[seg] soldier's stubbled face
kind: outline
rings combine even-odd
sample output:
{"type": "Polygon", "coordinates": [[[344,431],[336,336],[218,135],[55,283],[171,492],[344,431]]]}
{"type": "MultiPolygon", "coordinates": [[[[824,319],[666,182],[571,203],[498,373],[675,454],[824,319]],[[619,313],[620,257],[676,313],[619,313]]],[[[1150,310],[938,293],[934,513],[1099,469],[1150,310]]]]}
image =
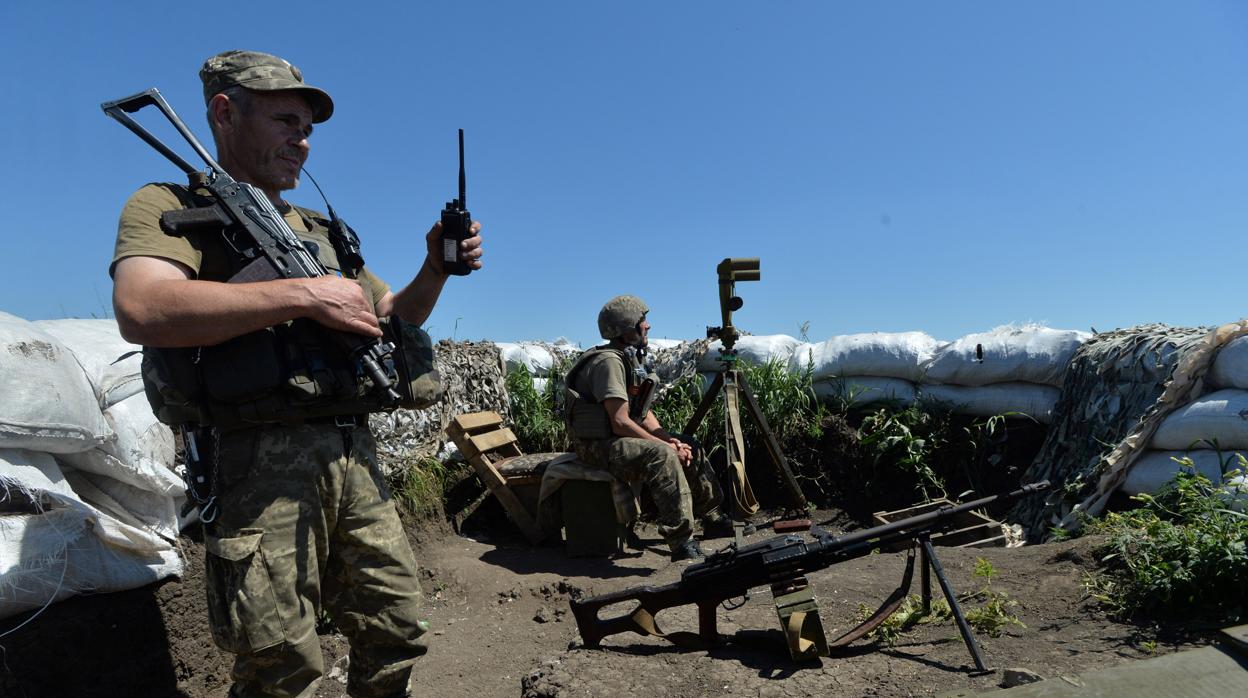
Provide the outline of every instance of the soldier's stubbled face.
{"type": "Polygon", "coordinates": [[[254,93],[246,109],[230,109],[229,124],[223,128],[223,143],[222,164],[236,179],[253,184],[273,197],[298,185],[300,171],[309,154],[309,137],[312,132],[313,111],[302,97],[293,92],[273,92],[269,93],[254,93]]]}

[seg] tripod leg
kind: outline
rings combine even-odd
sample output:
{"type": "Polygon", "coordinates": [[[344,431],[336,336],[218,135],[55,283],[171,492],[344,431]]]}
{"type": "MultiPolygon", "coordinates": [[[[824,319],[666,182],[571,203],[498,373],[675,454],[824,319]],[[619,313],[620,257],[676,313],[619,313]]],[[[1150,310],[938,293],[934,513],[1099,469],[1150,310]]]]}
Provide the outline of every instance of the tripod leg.
{"type": "Polygon", "coordinates": [[[716,374],[711,385],[703,395],[697,408],[684,427],[683,433],[691,436],[695,435],[703,419],[708,412],[724,383],[724,374],[721,372],[716,374]]]}
{"type": "Polygon", "coordinates": [[[936,554],[929,537],[925,536],[921,540],[922,548],[949,604],[958,626],[959,630],[979,672],[987,672],[988,670],[984,664],[978,644],[968,624],[936,554]]]}
{"type": "Polygon", "coordinates": [[[752,393],[744,376],[739,375],[737,379],[741,393],[744,397],[748,412],[764,436],[765,444],[772,461],[780,473],[798,510],[803,514],[807,512],[808,504],[781,450],[778,442],[768,424],[752,393]]]}
{"type": "Polygon", "coordinates": [[[921,590],[922,610],[925,615],[930,614],[931,610],[931,581],[930,577],[931,565],[925,547],[921,551],[921,590]]]}

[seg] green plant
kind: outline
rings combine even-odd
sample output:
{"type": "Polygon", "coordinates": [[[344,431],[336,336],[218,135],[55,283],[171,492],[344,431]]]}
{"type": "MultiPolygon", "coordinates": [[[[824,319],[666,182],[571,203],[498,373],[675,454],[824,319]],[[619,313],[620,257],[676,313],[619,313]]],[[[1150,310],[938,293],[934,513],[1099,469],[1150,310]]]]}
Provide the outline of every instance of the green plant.
{"type": "Polygon", "coordinates": [[[975,576],[984,579],[984,585],[980,590],[966,596],[962,601],[978,601],[982,604],[965,612],[966,621],[975,631],[993,637],[998,637],[1005,626],[1012,625],[1025,626],[1012,611],[1019,603],[1010,599],[1006,593],[991,589],[992,580],[999,574],[990,561],[984,558],[977,558],[973,572],[975,576]]]}
{"type": "Polygon", "coordinates": [[[409,464],[406,468],[402,469],[389,483],[395,499],[409,512],[421,517],[426,517],[439,513],[442,509],[447,470],[442,462],[432,457],[425,457],[409,464]]]}
{"type": "Polygon", "coordinates": [[[315,631],[317,635],[330,635],[340,632],[329,613],[326,609],[322,608],[316,613],[316,618],[315,631]]]}
{"type": "Polygon", "coordinates": [[[558,452],[567,450],[568,440],[563,420],[557,415],[556,406],[562,398],[560,388],[562,377],[566,372],[566,366],[559,366],[547,380],[544,389],[539,393],[536,389],[531,375],[525,366],[521,365],[506,375],[505,383],[512,414],[512,431],[516,435],[519,447],[526,453],[558,452]]]}
{"type": "MultiPolygon", "coordinates": [[[[1091,530],[1107,535],[1107,542],[1098,548],[1105,570],[1084,576],[1085,590],[1113,613],[1123,617],[1150,615],[1206,619],[1220,623],[1241,621],[1248,598],[1248,590],[1242,582],[1248,575],[1248,517],[1237,509],[1245,495],[1239,484],[1215,483],[1195,471],[1191,459],[1175,459],[1183,467],[1173,482],[1155,496],[1144,494],[1132,497],[1143,506],[1129,511],[1108,513],[1104,518],[1090,522],[1091,530]]],[[[1243,457],[1222,465],[1227,477],[1243,473],[1243,457]]]]}
{"type": "Polygon", "coordinates": [[[860,426],[860,444],[868,461],[864,484],[868,494],[878,494],[875,490],[882,487],[897,487],[897,475],[902,475],[925,500],[945,496],[944,480],[932,467],[935,453],[949,446],[949,412],[924,409],[915,403],[900,409],[880,407],[867,414],[860,426]]]}
{"type": "MultiPolygon", "coordinates": [[[[898,640],[914,627],[921,624],[936,623],[952,618],[952,612],[947,602],[943,599],[932,599],[929,613],[924,613],[921,598],[917,595],[909,595],[902,602],[899,608],[866,636],[889,647],[895,646],[898,640]]],[[[856,620],[860,622],[870,617],[875,610],[865,604],[859,604],[856,620]]]]}

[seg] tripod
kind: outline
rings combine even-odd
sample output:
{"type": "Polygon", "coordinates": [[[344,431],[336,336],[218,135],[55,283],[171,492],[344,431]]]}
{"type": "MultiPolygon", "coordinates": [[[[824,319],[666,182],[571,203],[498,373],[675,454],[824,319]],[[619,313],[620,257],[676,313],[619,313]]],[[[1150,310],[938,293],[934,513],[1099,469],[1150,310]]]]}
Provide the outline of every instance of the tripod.
{"type": "Polygon", "coordinates": [[[768,454],[786,487],[793,506],[792,511],[804,516],[807,509],[807,502],[744,376],[737,367],[735,344],[740,335],[732,323],[732,312],[741,308],[744,302],[734,294],[735,282],[760,280],[759,258],[726,258],[717,267],[719,283],[722,326],[707,328],[707,337],[720,339],[723,345],[716,375],[684,429],[684,433],[694,435],[721,390],[724,397],[724,420],[726,459],[732,480],[736,511],[740,518],[757,513],[759,506],[748,480],[745,467],[745,442],[741,426],[740,407],[744,401],[747,413],[763,435],[768,454]]]}

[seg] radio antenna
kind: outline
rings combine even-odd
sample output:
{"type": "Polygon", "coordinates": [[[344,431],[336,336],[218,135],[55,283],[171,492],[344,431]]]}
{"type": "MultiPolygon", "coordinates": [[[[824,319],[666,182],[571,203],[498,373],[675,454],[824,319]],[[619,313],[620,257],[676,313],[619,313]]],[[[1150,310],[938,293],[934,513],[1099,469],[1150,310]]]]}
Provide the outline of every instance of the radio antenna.
{"type": "Polygon", "coordinates": [[[459,201],[461,210],[467,209],[466,198],[465,156],[464,155],[464,129],[458,129],[459,145],[459,201]]]}

